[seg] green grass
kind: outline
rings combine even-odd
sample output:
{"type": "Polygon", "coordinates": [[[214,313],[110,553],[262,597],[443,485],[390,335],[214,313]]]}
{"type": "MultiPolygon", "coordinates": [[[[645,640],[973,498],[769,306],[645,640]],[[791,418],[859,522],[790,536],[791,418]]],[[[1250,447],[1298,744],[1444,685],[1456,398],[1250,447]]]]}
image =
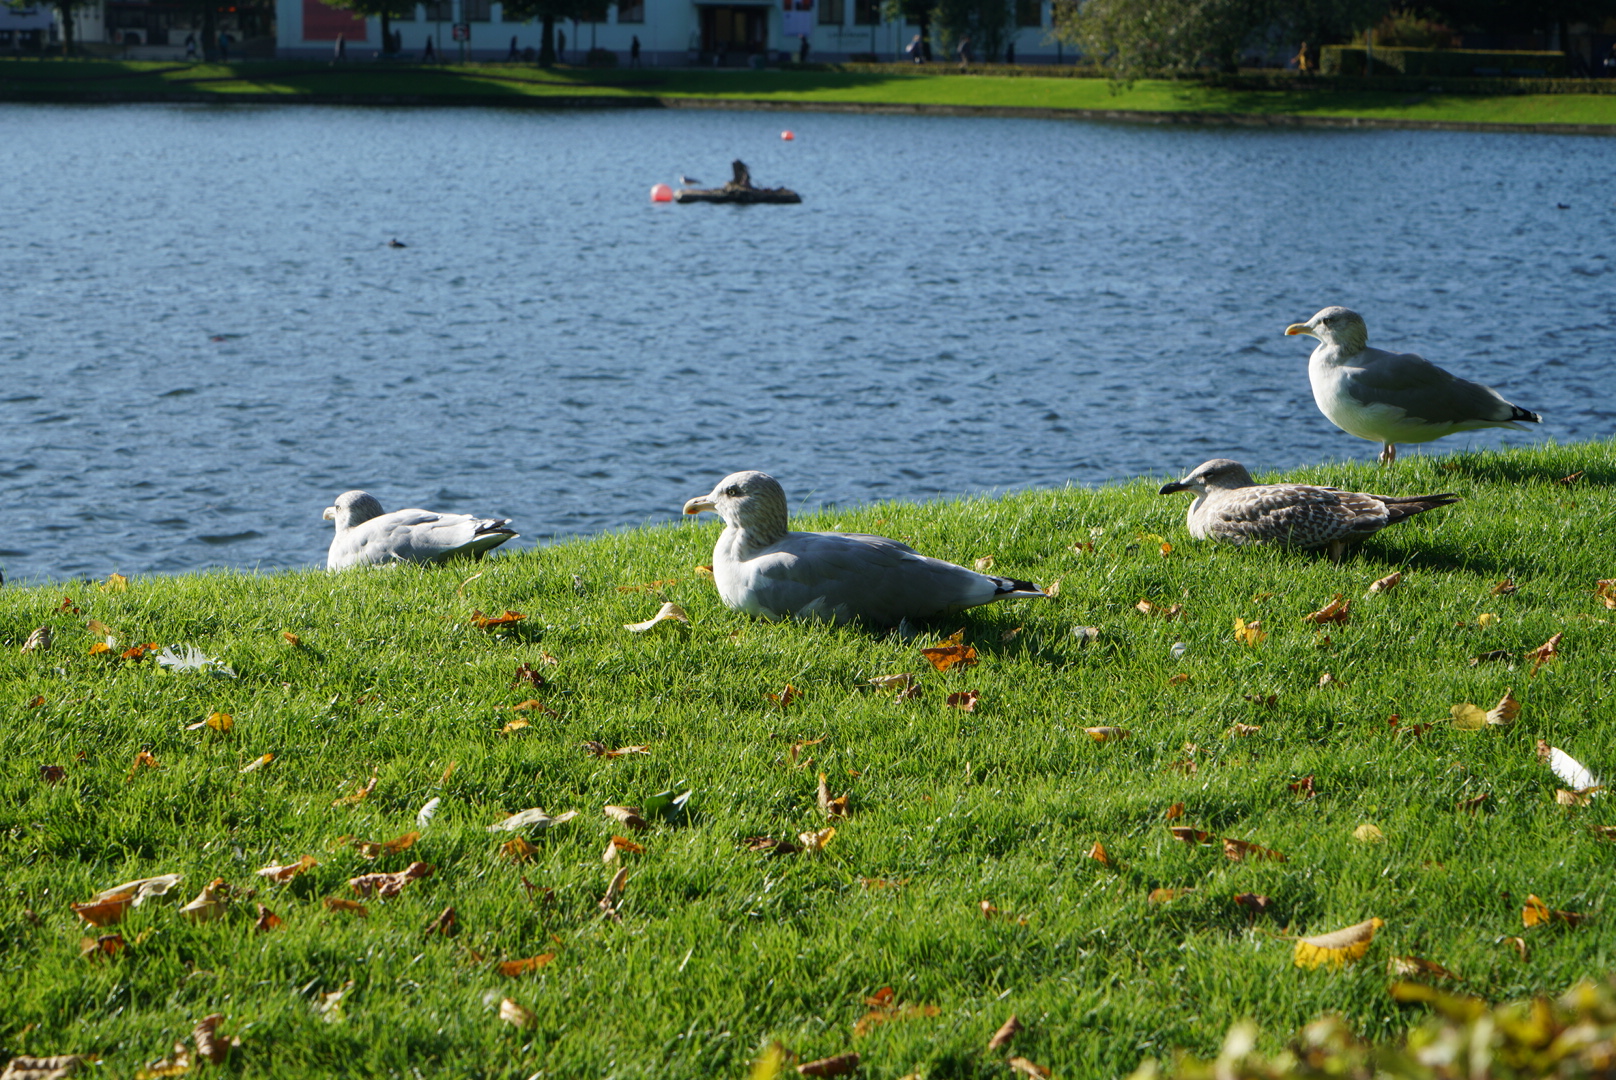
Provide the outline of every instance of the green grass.
{"type": "Polygon", "coordinates": [[[1124,88],[1093,78],[918,73],[901,65],[863,70],[714,71],[699,69],[586,70],[566,68],[544,70],[528,65],[415,66],[404,64],[333,65],[290,61],[220,65],[106,61],[0,63],[0,100],[141,98],[203,94],[226,100],[246,94],[298,97],[339,95],[351,99],[485,99],[491,104],[535,98],[693,98],[849,105],[955,106],[1182,113],[1527,124],[1616,124],[1616,95],[1584,93],[1466,94],[1377,89],[1237,89],[1202,83],[1143,80],[1124,88]]]}
{"type": "Polygon", "coordinates": [[[636,530],[445,569],[139,577],[117,592],[82,582],[0,590],[0,867],[0,1052],[103,1054],[108,1076],[129,1076],[214,1011],[243,1043],[226,1072],[254,1076],[347,1075],[737,1077],[772,1039],[807,1059],[859,1050],[867,1077],[1008,1075],[986,1040],[1011,1012],[1027,1025],[1012,1050],[1067,1076],[1118,1076],[1179,1046],[1210,1057],[1231,1021],[1253,1017],[1275,1042],[1324,1010],[1341,1012],[1362,1036],[1390,1038],[1418,1019],[1385,995],[1387,959],[1417,954],[1462,974],[1460,989],[1495,1001],[1554,991],[1612,968],[1612,844],[1585,826],[1616,824],[1610,798],[1572,813],[1554,803],[1555,778],[1532,752],[1542,737],[1608,775],[1616,768],[1615,617],[1594,594],[1597,579],[1615,577],[1616,442],[1311,468],[1298,477],[1390,493],[1460,492],[1466,500],[1390,529],[1340,565],[1304,554],[1199,546],[1183,532],[1184,497],[1156,497],[1157,481],[823,513],[803,525],[881,531],[958,562],[994,554],[998,571],[1062,585],[1058,600],[995,605],[930,627],[914,642],[852,628],[758,623],[724,609],[696,565],[710,561],[716,522],[636,530]],[[181,904],[216,877],[239,894],[224,919],[192,925],[167,901],[130,910],[119,956],[86,960],[72,903],[127,879],[182,872],[181,904]],[[602,917],[609,804],[636,804],[682,779],[695,789],[685,818],[640,832],[617,922],[602,917]],[[193,644],[235,668],[234,680],[91,655],[93,617],[131,643],[193,644]],[[1364,961],[1338,972],[1296,970],[1285,931],[1315,935],[1376,916],[1386,922],[1364,961]],[[399,870],[416,858],[437,869],[361,919],[322,907],[361,872],[399,870]],[[819,829],[818,772],[852,809],[823,853],[766,856],[743,841],[819,829]],[[490,823],[535,805],[579,817],[540,834],[527,864],[507,862],[490,823]],[[1171,838],[1165,814],[1182,801],[1182,823],[1284,852],[1288,862],[1234,862],[1171,838]],[[1524,708],[1513,727],[1464,733],[1445,722],[1453,703],[1493,704],[1510,687],[1524,708]],[[442,807],[413,848],[369,863],[341,838],[390,841],[436,796],[442,807]],[[933,672],[917,649],[960,627],[981,658],[972,669],[933,672]],[[853,1033],[869,995],[890,984],[899,1000],[939,1010],[853,1033]],[[1592,919],[1579,928],[1521,929],[1526,894],[1592,919]],[[1353,599],[1351,624],[1319,629],[1300,620],[1339,593],[1353,599]],[[692,626],[629,634],[667,598],[685,606],[692,626]],[[254,871],[309,854],[320,864],[288,885],[267,885],[254,871]],[[919,676],[921,696],[901,701],[866,680],[903,671],[919,676]],[[468,624],[473,609],[526,613],[515,629],[491,633],[468,624]],[[1519,655],[1559,632],[1561,656],[1533,677],[1519,655]],[[650,746],[649,756],[588,757],[583,741],[650,746]],[[506,979],[492,963],[548,953],[541,972],[506,979]],[[1250,648],[1232,638],[1234,619],[1261,619],[1268,639],[1250,648]],[[537,1014],[527,1031],[496,1019],[502,996],[537,1014]],[[422,932],[446,905],[457,910],[457,938],[422,932]],[[1173,622],[1137,613],[1139,599],[1185,606],[1173,622]],[[1271,911],[1251,922],[1233,895],[1271,896],[1271,911]],[[254,933],[255,900],[285,920],[279,931],[254,933]],[[235,718],[228,734],[186,729],[217,711],[235,718]],[[324,1019],[315,1004],[352,981],[338,1017],[324,1019]],[[1435,726],[1412,739],[1387,726],[1391,714],[1435,726]],[[19,651],[39,625],[55,628],[50,651],[19,651]],[[1124,726],[1130,737],[1100,746],[1084,727],[1124,726]],[[544,687],[512,684],[522,662],[544,671],[544,687]],[[943,703],[962,689],[981,693],[974,713],[943,703]],[[782,710],[764,696],[791,684],[803,696],[782,710]],[[1196,890],[1166,905],[1146,901],[1156,887],[1196,890]],[[1369,596],[1368,584],[1396,569],[1402,586],[1369,596]],[[1352,839],[1366,821],[1383,830],[1384,844],[1352,839]],[[1454,804],[1486,791],[1491,796],[1474,816],[1454,804]],[[374,774],[368,799],[334,807],[374,774]],[[537,697],[558,715],[510,710],[537,697]],[[1316,796],[1301,799],[1289,785],[1311,775],[1316,796]],[[1493,649],[1518,659],[1471,666],[1493,649]],[[141,750],[161,766],[130,773],[141,750]],[[1116,866],[1087,857],[1099,840],[1116,866]],[[1501,937],[1527,939],[1526,961],[1501,937]]]}

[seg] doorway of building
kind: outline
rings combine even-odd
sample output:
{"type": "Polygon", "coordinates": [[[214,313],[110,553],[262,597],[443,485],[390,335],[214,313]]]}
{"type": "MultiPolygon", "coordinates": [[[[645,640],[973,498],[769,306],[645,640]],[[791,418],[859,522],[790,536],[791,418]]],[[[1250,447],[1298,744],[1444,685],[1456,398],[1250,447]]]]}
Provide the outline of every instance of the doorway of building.
{"type": "Polygon", "coordinates": [[[767,48],[769,8],[764,6],[728,6],[712,5],[701,7],[702,51],[715,59],[719,63],[744,63],[750,55],[765,52],[767,48]]]}

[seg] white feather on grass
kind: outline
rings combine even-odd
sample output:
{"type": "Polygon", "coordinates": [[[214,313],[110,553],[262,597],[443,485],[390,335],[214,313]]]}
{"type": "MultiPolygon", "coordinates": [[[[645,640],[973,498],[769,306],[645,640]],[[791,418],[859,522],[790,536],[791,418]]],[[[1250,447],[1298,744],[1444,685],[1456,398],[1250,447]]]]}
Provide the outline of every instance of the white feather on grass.
{"type": "Polygon", "coordinates": [[[433,819],[441,802],[441,798],[435,797],[425,803],[417,813],[416,821],[419,828],[425,830],[433,819]]]}

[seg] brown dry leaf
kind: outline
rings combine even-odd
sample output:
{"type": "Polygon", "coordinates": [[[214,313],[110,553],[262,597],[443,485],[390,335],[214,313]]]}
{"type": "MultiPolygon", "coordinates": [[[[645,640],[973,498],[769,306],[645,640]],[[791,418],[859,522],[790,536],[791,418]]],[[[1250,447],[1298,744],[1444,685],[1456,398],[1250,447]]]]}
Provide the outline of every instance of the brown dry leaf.
{"type": "Polygon", "coordinates": [[[37,709],[45,704],[46,698],[42,695],[37,695],[25,705],[25,709],[37,709]]]}
{"type": "Polygon", "coordinates": [[[267,866],[257,871],[257,875],[268,878],[275,883],[285,883],[319,863],[313,856],[305,855],[296,862],[289,864],[267,866]]]}
{"type": "Polygon", "coordinates": [[[612,836],[603,852],[602,861],[607,864],[615,862],[620,851],[632,854],[639,854],[645,851],[644,847],[625,837],[612,836]]]}
{"type": "Polygon", "coordinates": [[[1277,707],[1278,697],[1277,693],[1271,693],[1267,695],[1242,695],[1244,700],[1270,708],[1277,707]]]}
{"type": "Polygon", "coordinates": [[[1271,899],[1264,895],[1252,893],[1239,893],[1234,896],[1235,903],[1248,909],[1253,918],[1257,915],[1267,910],[1271,903],[1271,899]]]}
{"type": "Polygon", "coordinates": [[[964,630],[963,629],[944,639],[935,646],[921,649],[921,654],[939,672],[946,671],[955,666],[971,666],[977,662],[977,652],[974,648],[963,643],[964,630]]]}
{"type": "Polygon", "coordinates": [[[945,705],[956,708],[966,712],[973,712],[980,698],[979,692],[974,690],[948,694],[945,700],[945,705]]]}
{"type": "Polygon", "coordinates": [[[1001,643],[1007,643],[1019,636],[1023,629],[1020,625],[1005,631],[1001,633],[1000,638],[1001,643]]]}
{"type": "Polygon", "coordinates": [[[597,905],[604,914],[620,922],[621,917],[617,910],[617,905],[628,876],[628,871],[626,867],[618,869],[609,883],[606,893],[597,905]]]}
{"type": "Polygon", "coordinates": [[[1035,1063],[1026,1058],[1017,1056],[1008,1059],[1007,1063],[1014,1073],[1036,1080],[1045,1080],[1052,1076],[1052,1071],[1047,1067],[1035,1063]]]}
{"type": "Polygon", "coordinates": [[[683,609],[677,604],[670,602],[665,602],[651,619],[638,623],[624,624],[624,628],[635,633],[643,633],[651,630],[660,624],[672,622],[682,626],[689,626],[690,619],[683,609]]]}
{"type": "Polygon", "coordinates": [[[137,1070],[135,1074],[135,1080],[161,1080],[174,1077],[184,1076],[192,1070],[194,1063],[187,1048],[183,1042],[176,1041],[173,1045],[169,1058],[161,1059],[137,1070]]]}
{"type": "Polygon", "coordinates": [[[526,699],[517,704],[509,707],[514,711],[540,712],[552,716],[559,717],[560,713],[537,699],[526,699]]]}
{"type": "Polygon", "coordinates": [[[1595,594],[1604,604],[1608,610],[1616,610],[1616,579],[1602,579],[1597,582],[1595,594]]]}
{"type": "Polygon", "coordinates": [[[264,933],[277,929],[283,924],[283,920],[272,912],[267,906],[260,903],[256,905],[258,915],[254,928],[257,933],[264,933]]]}
{"type": "Polygon", "coordinates": [[[1255,620],[1249,623],[1243,619],[1237,617],[1234,621],[1234,637],[1239,643],[1248,647],[1254,647],[1267,638],[1267,632],[1261,629],[1261,620],[1255,620]]]}
{"type": "Polygon", "coordinates": [[[376,873],[357,876],[349,880],[350,887],[357,896],[367,897],[373,892],[383,899],[395,896],[410,882],[431,876],[435,869],[432,865],[424,862],[413,862],[403,871],[392,873],[376,873]]]}
{"type": "Polygon", "coordinates": [[[1514,593],[1518,590],[1518,586],[1510,579],[1507,578],[1497,584],[1489,590],[1490,595],[1509,595],[1514,593]]]}
{"type": "Polygon", "coordinates": [[[197,896],[182,908],[180,914],[191,922],[202,922],[211,921],[222,916],[227,908],[230,888],[222,878],[217,878],[204,886],[197,896]]]}
{"type": "Polygon", "coordinates": [[[636,830],[645,830],[649,825],[642,816],[638,807],[608,805],[603,808],[604,815],[636,830]]]}
{"type": "Polygon", "coordinates": [[[506,735],[514,733],[529,727],[530,723],[528,720],[520,718],[514,718],[509,721],[499,730],[498,734],[506,735]]]}
{"type": "Polygon", "coordinates": [[[1544,643],[1536,648],[1523,654],[1525,658],[1534,661],[1530,676],[1535,676],[1540,667],[1558,655],[1558,645],[1562,638],[1562,633],[1556,633],[1544,643]]]}
{"type": "Polygon", "coordinates": [[[334,897],[326,897],[322,902],[327,911],[352,913],[361,918],[368,918],[368,908],[363,904],[355,901],[334,897]]]}
{"type": "Polygon", "coordinates": [[[378,777],[373,775],[368,782],[351,794],[333,801],[332,806],[337,807],[356,804],[362,801],[372,792],[378,781],[378,777]]]}
{"type": "Polygon", "coordinates": [[[868,679],[868,683],[882,690],[905,689],[915,684],[915,678],[912,674],[902,673],[898,674],[877,677],[868,679]]]}
{"type": "Polygon", "coordinates": [[[22,654],[37,651],[49,651],[53,640],[53,632],[51,626],[45,625],[37,628],[29,634],[21,650],[22,654]]]}
{"type": "Polygon", "coordinates": [[[128,779],[133,779],[136,773],[143,767],[157,770],[161,766],[149,751],[142,750],[136,754],[128,775],[128,779]]]}
{"type": "Polygon", "coordinates": [[[1385,841],[1384,833],[1375,825],[1371,823],[1363,823],[1354,830],[1352,834],[1354,838],[1361,842],[1368,843],[1376,843],[1385,841]]]}
{"type": "Polygon", "coordinates": [[[845,1075],[856,1071],[860,1062],[860,1055],[855,1052],[821,1059],[797,1065],[798,1075],[810,1077],[832,1077],[845,1075]]]}
{"type": "Polygon", "coordinates": [[[767,836],[757,836],[748,838],[743,842],[750,851],[757,852],[765,852],[778,855],[795,854],[802,850],[798,845],[787,839],[778,839],[767,836]]]}
{"type": "Polygon", "coordinates": [[[525,862],[538,852],[538,848],[530,843],[524,837],[519,836],[502,845],[500,849],[502,856],[516,863],[525,862]]]}
{"type": "Polygon", "coordinates": [[[860,883],[866,890],[899,889],[908,883],[909,878],[897,879],[883,879],[864,877],[860,877],[860,883]]]}
{"type": "Polygon", "coordinates": [[[1255,861],[1272,861],[1283,862],[1288,861],[1285,855],[1277,851],[1244,841],[1225,837],[1223,841],[1224,854],[1229,860],[1239,862],[1249,858],[1255,861]]]}
{"type": "Polygon", "coordinates": [[[1084,729],[1085,733],[1091,737],[1095,742],[1102,744],[1123,739],[1131,735],[1128,730],[1113,726],[1101,726],[1099,727],[1088,727],[1084,729]]]}
{"type": "Polygon", "coordinates": [[[1523,963],[1527,961],[1528,957],[1528,952],[1526,942],[1520,937],[1507,936],[1499,939],[1499,943],[1508,945],[1514,948],[1517,952],[1520,959],[1523,963]]]}
{"type": "Polygon", "coordinates": [[[1331,623],[1345,625],[1350,621],[1350,609],[1352,601],[1345,598],[1338,592],[1326,606],[1302,617],[1302,622],[1322,625],[1331,623]]]}
{"type": "Polygon", "coordinates": [[[827,782],[827,775],[821,772],[818,776],[817,797],[817,803],[820,810],[831,820],[847,817],[848,797],[844,796],[833,798],[830,793],[827,782]]]}
{"type": "Polygon", "coordinates": [[[535,689],[542,689],[546,684],[546,680],[542,673],[523,661],[517,665],[514,675],[514,680],[510,687],[514,690],[525,682],[535,689]]]}
{"type": "Polygon", "coordinates": [[[96,956],[115,956],[128,944],[120,933],[113,933],[100,935],[94,938],[86,937],[81,939],[80,945],[81,957],[96,956]]]}
{"type": "Polygon", "coordinates": [[[41,780],[48,784],[58,784],[66,778],[66,771],[64,767],[59,765],[39,765],[41,780]]]}
{"type": "Polygon", "coordinates": [[[649,755],[651,751],[648,745],[638,745],[609,749],[603,743],[595,742],[588,742],[581,745],[592,755],[609,759],[630,755],[649,755]]]}
{"type": "Polygon", "coordinates": [[[502,975],[509,977],[515,977],[541,968],[552,962],[555,958],[556,954],[552,952],[521,959],[497,963],[497,968],[502,975]]]}
{"type": "Polygon", "coordinates": [[[1167,809],[1165,816],[1167,820],[1175,820],[1181,818],[1186,810],[1183,802],[1176,802],[1167,809]]]}
{"type": "Polygon", "coordinates": [[[216,1027],[225,1020],[225,1014],[215,1013],[207,1016],[198,1021],[193,1030],[192,1034],[199,1056],[215,1065],[223,1065],[233,1046],[240,1046],[240,1038],[224,1039],[216,1035],[216,1027]]]}
{"type": "Polygon", "coordinates": [[[427,937],[435,934],[446,937],[454,937],[457,932],[457,919],[456,912],[453,906],[449,906],[427,922],[424,930],[427,937]]]}
{"type": "Polygon", "coordinates": [[[105,653],[110,653],[112,647],[104,642],[96,642],[88,649],[88,655],[93,656],[105,653]]]}
{"type": "Polygon", "coordinates": [[[691,569],[699,575],[707,577],[712,577],[714,572],[713,566],[704,564],[697,564],[691,569]]]}
{"type": "Polygon", "coordinates": [[[1496,705],[1485,714],[1486,723],[1491,726],[1505,727],[1513,723],[1521,711],[1521,705],[1512,695],[1507,688],[1505,694],[1496,705]]]}
{"type": "Polygon", "coordinates": [[[1603,789],[1597,787],[1580,791],[1574,791],[1563,789],[1555,789],[1555,801],[1559,805],[1571,808],[1581,807],[1589,805],[1593,793],[1603,789]]]}
{"type": "Polygon", "coordinates": [[[1373,582],[1368,590],[1372,593],[1387,592],[1399,585],[1403,577],[1402,572],[1394,572],[1373,582]]]}
{"type": "Polygon", "coordinates": [[[1058,598],[1061,593],[1061,581],[1057,579],[1048,586],[1044,587],[1043,591],[1046,598],[1053,600],[1058,598]]]}
{"type": "Polygon", "coordinates": [[[1191,680],[1191,676],[1187,673],[1181,672],[1173,675],[1166,681],[1166,685],[1171,686],[1188,684],[1191,680]]]}
{"type": "Polygon", "coordinates": [[[1200,845],[1211,845],[1219,839],[1212,834],[1188,827],[1180,826],[1169,826],[1169,830],[1175,838],[1192,847],[1200,845]]]}
{"type": "Polygon", "coordinates": [[[978,558],[974,562],[974,568],[979,573],[986,573],[991,570],[995,562],[995,558],[992,554],[978,558]]]}
{"type": "Polygon", "coordinates": [[[244,774],[256,771],[274,760],[275,755],[272,753],[265,753],[256,758],[251,762],[240,770],[240,774],[244,774]]]}
{"type": "Polygon", "coordinates": [[[795,768],[804,767],[814,760],[811,757],[799,763],[798,758],[802,750],[824,743],[828,736],[817,739],[795,742],[788,750],[788,759],[795,768]]]}
{"type": "Polygon", "coordinates": [[[1092,554],[1095,550],[1095,545],[1091,542],[1079,542],[1072,545],[1069,550],[1076,554],[1092,554]]]}
{"type": "Polygon", "coordinates": [[[765,697],[775,706],[783,710],[802,696],[801,692],[788,683],[780,693],[765,692],[765,697]]]}
{"type": "Polygon", "coordinates": [[[1253,725],[1237,722],[1231,727],[1229,734],[1234,737],[1247,737],[1255,734],[1261,731],[1261,725],[1253,725]]]}
{"type": "Polygon", "coordinates": [[[1330,673],[1326,672],[1319,677],[1318,685],[1321,689],[1331,686],[1344,686],[1345,684],[1330,673]]]}
{"type": "Polygon", "coordinates": [[[1616,826],[1600,825],[1590,825],[1589,829],[1597,837],[1608,840],[1616,840],[1616,826]]]}
{"type": "Polygon", "coordinates": [[[1087,854],[1087,857],[1109,867],[1114,866],[1106,850],[1101,842],[1096,841],[1087,854]]]}
{"type": "Polygon", "coordinates": [[[894,700],[903,701],[917,699],[921,696],[923,689],[922,684],[917,681],[906,688],[898,691],[894,700]]]}
{"type": "Polygon", "coordinates": [[[635,593],[654,592],[678,583],[680,579],[661,579],[641,584],[617,586],[616,591],[620,593],[635,593]]]}
{"type": "Polygon", "coordinates": [[[1165,620],[1172,620],[1183,612],[1183,604],[1174,604],[1166,608],[1156,605],[1146,599],[1141,598],[1135,606],[1135,610],[1144,615],[1161,617],[1165,620]]]}
{"type": "Polygon", "coordinates": [[[1467,799],[1458,800],[1455,805],[1456,811],[1474,814],[1491,796],[1490,792],[1485,792],[1467,799]]]}
{"type": "Polygon", "coordinates": [[[512,626],[527,618],[525,614],[510,610],[506,610],[502,616],[492,616],[484,615],[479,609],[474,609],[470,622],[475,628],[492,630],[512,626]]]}
{"type": "Polygon", "coordinates": [[[503,998],[500,1003],[498,1016],[501,1021],[520,1028],[527,1028],[536,1023],[537,1017],[533,1012],[509,998],[503,998]]]}
{"type": "Polygon", "coordinates": [[[220,712],[213,712],[204,720],[187,726],[185,730],[198,730],[206,728],[222,733],[228,733],[233,727],[234,722],[231,714],[220,712]]]}
{"type": "Polygon", "coordinates": [[[148,654],[158,651],[159,646],[155,643],[136,644],[119,655],[121,659],[137,663],[145,659],[148,654]]]}
{"type": "Polygon", "coordinates": [[[1387,967],[1388,975],[1394,978],[1412,978],[1422,976],[1459,980],[1459,976],[1437,963],[1414,956],[1394,956],[1389,959],[1387,967]]]}
{"type": "Polygon", "coordinates": [[[1153,904],[1162,904],[1170,902],[1195,891],[1193,888],[1175,888],[1159,887],[1151,890],[1147,897],[1147,902],[1153,904]]]}
{"type": "Polygon", "coordinates": [[[1544,902],[1535,895],[1529,894],[1526,904],[1522,910],[1523,925],[1528,928],[1559,922],[1574,926],[1585,920],[1586,915],[1550,909],[1544,902]]]}
{"type": "Polygon", "coordinates": [[[296,634],[286,630],[283,634],[284,639],[293,647],[300,647],[302,643],[300,637],[296,634]]]}
{"type": "Polygon", "coordinates": [[[798,835],[797,841],[806,852],[818,852],[823,850],[837,832],[834,826],[815,831],[806,831],[798,835]]]}
{"type": "Polygon", "coordinates": [[[988,1053],[995,1052],[1009,1044],[1015,1036],[1023,1030],[1023,1026],[1019,1021],[1016,1015],[1012,1014],[991,1038],[987,1046],[988,1053]]]}
{"type": "Polygon", "coordinates": [[[1363,957],[1367,952],[1377,930],[1384,925],[1383,920],[1377,917],[1330,933],[1297,939],[1293,962],[1298,968],[1313,969],[1326,965],[1334,969],[1338,969],[1363,957]]]}
{"type": "Polygon", "coordinates": [[[1557,485],[1569,487],[1575,484],[1584,475],[1584,471],[1578,471],[1555,481],[1557,485]]]}

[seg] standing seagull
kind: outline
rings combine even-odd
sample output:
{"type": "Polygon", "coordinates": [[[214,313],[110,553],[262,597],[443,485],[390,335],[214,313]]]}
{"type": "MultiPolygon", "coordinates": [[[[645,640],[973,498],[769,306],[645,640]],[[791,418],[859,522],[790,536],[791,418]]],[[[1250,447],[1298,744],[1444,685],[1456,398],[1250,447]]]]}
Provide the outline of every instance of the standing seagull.
{"type": "Polygon", "coordinates": [[[1389,464],[1396,458],[1395,444],[1426,442],[1455,433],[1495,426],[1523,430],[1517,421],[1540,422],[1539,414],[1514,406],[1491,388],[1456,377],[1415,354],[1396,354],[1367,346],[1367,327],[1361,316],[1347,308],[1334,306],[1321,310],[1307,322],[1290,325],[1284,334],[1314,336],[1320,342],[1309,358],[1309,376],[1316,403],[1325,416],[1340,429],[1364,439],[1383,443],[1380,463],[1389,464]]]}
{"type": "Polygon", "coordinates": [[[510,519],[485,519],[463,514],[446,514],[411,508],[385,514],[379,501],[363,490],[350,490],[338,496],[334,505],[325,509],[323,519],[335,521],[335,534],[329,550],[327,569],[333,571],[361,565],[391,565],[402,562],[439,563],[462,555],[478,560],[488,550],[519,535],[505,527],[510,519]]]}
{"type": "Polygon", "coordinates": [[[877,626],[893,626],[905,618],[924,619],[1004,599],[1047,595],[1030,582],[982,574],[920,554],[896,540],[868,534],[801,532],[788,531],[786,498],[778,482],[763,472],[743,470],[721,479],[709,494],[687,500],[683,513],[716,512],[726,525],[714,548],[713,576],[720,596],[727,607],[770,620],[792,617],[842,623],[855,619],[877,626]]]}
{"type": "Polygon", "coordinates": [[[1242,464],[1229,459],[1213,459],[1202,464],[1181,480],[1164,485],[1159,493],[1164,495],[1189,489],[1197,494],[1187,514],[1187,526],[1192,538],[1240,545],[1265,542],[1305,549],[1327,547],[1331,558],[1338,560],[1346,545],[1414,515],[1458,501],[1454,494],[1398,497],[1346,492],[1334,488],[1292,484],[1256,484],[1242,464]]]}

